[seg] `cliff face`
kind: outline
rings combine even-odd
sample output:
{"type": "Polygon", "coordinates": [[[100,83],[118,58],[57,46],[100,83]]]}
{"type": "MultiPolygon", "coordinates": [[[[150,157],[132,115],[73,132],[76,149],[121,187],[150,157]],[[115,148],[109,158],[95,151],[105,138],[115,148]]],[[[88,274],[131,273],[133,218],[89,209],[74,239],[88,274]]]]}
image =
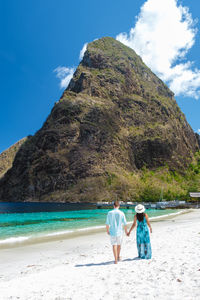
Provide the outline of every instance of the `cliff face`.
{"type": "Polygon", "coordinates": [[[16,154],[22,145],[26,140],[26,138],[23,138],[13,145],[6,150],[1,153],[0,156],[0,179],[12,166],[12,164],[14,160],[16,154]]]}
{"type": "Polygon", "coordinates": [[[136,172],[142,168],[154,169],[158,167],[166,165],[172,170],[178,170],[182,172],[187,168],[199,146],[195,135],[175,101],[173,94],[163,82],[145,66],[140,57],[132,50],[112,38],[106,37],[89,44],[86,52],[69,85],[47,119],[43,126],[33,137],[29,137],[21,147],[16,156],[12,167],[0,182],[0,200],[5,201],[96,201],[107,199],[109,182],[115,172],[136,172]]]}
{"type": "Polygon", "coordinates": [[[200,149],[200,135],[197,133],[195,133],[195,135],[200,149]]]}

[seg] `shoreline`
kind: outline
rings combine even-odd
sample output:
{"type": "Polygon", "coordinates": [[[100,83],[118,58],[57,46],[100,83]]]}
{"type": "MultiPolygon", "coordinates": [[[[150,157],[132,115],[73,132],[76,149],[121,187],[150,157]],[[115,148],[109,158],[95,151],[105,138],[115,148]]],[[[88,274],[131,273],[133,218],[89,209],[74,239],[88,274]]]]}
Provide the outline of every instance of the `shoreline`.
{"type": "Polygon", "coordinates": [[[124,237],[122,248],[122,261],[116,265],[113,264],[113,255],[109,237],[104,231],[85,236],[30,245],[14,248],[2,249],[0,259],[1,266],[0,279],[1,300],[8,300],[13,299],[28,300],[42,299],[49,300],[81,299],[85,300],[92,299],[98,300],[103,299],[121,299],[125,300],[132,299],[144,300],[148,299],[177,300],[187,299],[194,300],[198,299],[199,295],[200,270],[199,253],[200,223],[200,210],[192,210],[191,212],[172,216],[152,223],[153,232],[151,236],[152,251],[153,255],[151,260],[137,260],[137,253],[135,231],[129,237],[124,237]]]}
{"type": "MultiPolygon", "coordinates": [[[[86,236],[102,232],[105,232],[105,225],[97,225],[99,226],[81,228],[73,230],[56,231],[51,233],[47,233],[46,235],[39,234],[33,237],[29,236],[28,237],[24,236],[14,237],[8,238],[4,240],[0,241],[0,252],[2,248],[3,249],[15,248],[24,246],[28,245],[41,244],[55,241],[59,241],[61,239],[66,239],[77,238],[80,236],[86,236]]],[[[174,217],[178,215],[189,213],[193,211],[193,209],[185,209],[174,213],[166,214],[149,218],[151,222],[158,222],[162,220],[166,220],[174,217]]],[[[126,223],[129,225],[133,223],[130,221],[126,223]]]]}

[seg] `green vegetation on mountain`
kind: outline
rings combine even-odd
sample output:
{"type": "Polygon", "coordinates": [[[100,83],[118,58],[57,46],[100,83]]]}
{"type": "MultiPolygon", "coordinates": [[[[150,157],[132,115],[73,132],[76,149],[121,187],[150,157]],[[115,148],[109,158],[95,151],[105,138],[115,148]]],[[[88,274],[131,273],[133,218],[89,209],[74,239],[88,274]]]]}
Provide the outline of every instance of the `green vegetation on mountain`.
{"type": "Polygon", "coordinates": [[[68,87],[64,92],[60,100],[56,103],[42,128],[33,136],[28,138],[19,150],[13,163],[13,167],[7,172],[0,182],[0,200],[5,201],[51,201],[63,202],[88,201],[92,202],[108,200],[112,200],[117,197],[124,200],[159,200],[161,188],[163,188],[165,199],[183,198],[187,197],[189,191],[198,189],[199,183],[199,147],[198,138],[191,129],[168,87],[148,68],[134,51],[112,38],[106,37],[93,42],[88,45],[87,50],[68,87]]]}

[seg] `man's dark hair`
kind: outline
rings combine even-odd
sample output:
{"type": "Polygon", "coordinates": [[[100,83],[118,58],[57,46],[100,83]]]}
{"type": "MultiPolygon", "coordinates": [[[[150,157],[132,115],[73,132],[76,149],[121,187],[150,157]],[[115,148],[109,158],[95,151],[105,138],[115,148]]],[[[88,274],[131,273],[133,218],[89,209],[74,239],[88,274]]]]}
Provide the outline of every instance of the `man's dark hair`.
{"type": "Polygon", "coordinates": [[[120,205],[119,201],[117,200],[115,200],[114,203],[114,207],[119,207],[120,205]]]}

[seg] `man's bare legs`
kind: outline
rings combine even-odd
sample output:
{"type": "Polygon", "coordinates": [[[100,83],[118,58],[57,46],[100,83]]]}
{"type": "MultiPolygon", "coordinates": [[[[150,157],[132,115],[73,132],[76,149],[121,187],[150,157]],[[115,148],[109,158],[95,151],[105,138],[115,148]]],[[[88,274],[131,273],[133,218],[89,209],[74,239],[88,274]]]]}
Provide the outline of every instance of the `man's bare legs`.
{"type": "Polygon", "coordinates": [[[121,245],[117,245],[117,258],[119,262],[121,259],[120,257],[121,245]]]}
{"type": "Polygon", "coordinates": [[[116,265],[117,263],[120,259],[120,257],[121,245],[113,245],[113,251],[115,262],[116,265]]]}
{"type": "Polygon", "coordinates": [[[118,245],[113,245],[113,255],[114,253],[115,264],[117,264],[118,260],[117,246],[118,245]]]}

